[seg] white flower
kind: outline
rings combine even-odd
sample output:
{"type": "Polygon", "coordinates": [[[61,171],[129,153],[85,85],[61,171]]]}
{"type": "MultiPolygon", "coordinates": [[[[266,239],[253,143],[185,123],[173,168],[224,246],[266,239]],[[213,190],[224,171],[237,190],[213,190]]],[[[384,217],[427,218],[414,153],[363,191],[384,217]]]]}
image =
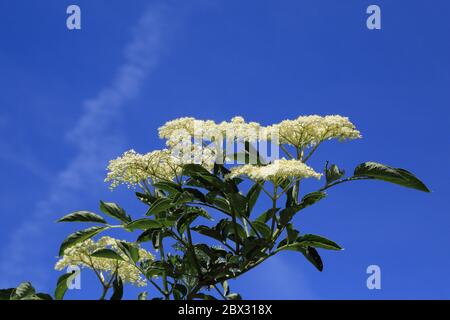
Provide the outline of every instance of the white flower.
{"type": "Polygon", "coordinates": [[[360,132],[355,127],[349,120],[348,118],[337,115],[324,116],[312,115],[310,116],[301,116],[295,120],[286,120],[274,126],[274,129],[278,129],[280,142],[282,144],[290,144],[301,148],[310,146],[314,146],[323,141],[335,138],[341,141],[348,139],[356,139],[361,138],[360,132]]]}
{"type": "MultiPolygon", "coordinates": [[[[55,268],[57,270],[62,270],[70,266],[76,265],[89,268],[94,270],[103,277],[103,272],[108,273],[111,275],[117,272],[117,275],[121,278],[124,283],[127,282],[139,286],[146,286],[146,279],[142,277],[140,271],[134,266],[134,262],[129,259],[127,255],[120,250],[117,244],[119,240],[109,237],[102,237],[95,243],[91,238],[65,250],[62,258],[56,263],[55,268]],[[92,257],[91,254],[100,249],[104,249],[107,248],[113,250],[125,260],[118,260],[106,258],[92,257]]],[[[141,248],[139,248],[139,262],[153,260],[154,258],[152,254],[141,248]]]]}
{"type": "Polygon", "coordinates": [[[222,141],[226,138],[231,139],[238,139],[248,141],[255,141],[260,137],[260,133],[264,128],[259,123],[253,122],[246,123],[243,117],[238,116],[233,118],[229,122],[225,121],[218,124],[211,120],[200,120],[190,117],[181,118],[170,121],[158,129],[160,138],[167,140],[167,145],[171,147],[181,142],[191,141],[193,139],[197,139],[197,141],[222,141]]]}
{"type": "Polygon", "coordinates": [[[178,160],[173,156],[169,150],[158,150],[143,155],[131,150],[126,152],[121,156],[116,159],[110,161],[108,168],[108,173],[105,182],[111,182],[111,187],[112,189],[121,184],[125,184],[133,187],[140,182],[150,180],[154,181],[163,180],[171,180],[182,171],[178,160]]]}
{"type": "Polygon", "coordinates": [[[247,176],[251,179],[256,180],[269,180],[275,182],[279,182],[288,178],[300,178],[298,179],[314,177],[315,178],[320,179],[322,175],[316,172],[310,167],[298,160],[288,160],[283,158],[283,159],[276,160],[271,164],[263,166],[251,165],[250,164],[232,168],[230,173],[227,175],[227,179],[231,179],[240,176],[247,176]]]}

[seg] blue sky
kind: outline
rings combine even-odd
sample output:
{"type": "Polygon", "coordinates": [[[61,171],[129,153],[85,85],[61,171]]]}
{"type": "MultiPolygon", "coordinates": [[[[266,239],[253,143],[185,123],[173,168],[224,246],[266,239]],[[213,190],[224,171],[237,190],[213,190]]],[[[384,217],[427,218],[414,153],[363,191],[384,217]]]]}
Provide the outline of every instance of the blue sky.
{"type": "MultiPolygon", "coordinates": [[[[54,221],[66,213],[82,209],[97,211],[98,199],[116,201],[138,217],[142,209],[127,189],[111,193],[103,182],[107,161],[131,147],[142,153],[163,146],[155,130],[166,121],[183,115],[221,121],[236,115],[268,124],[305,114],[340,114],[350,117],[364,136],[363,140],[347,143],[327,143],[316,154],[312,164],[318,171],[327,159],[350,171],[359,163],[370,160],[405,168],[417,174],[434,192],[427,194],[379,182],[365,182],[343,185],[330,191],[327,199],[295,219],[302,232],[320,234],[335,240],[346,249],[341,252],[323,252],[325,270],[320,274],[295,252],[283,253],[231,284],[233,289],[242,293],[245,298],[328,299],[379,299],[450,298],[450,255],[448,165],[450,158],[448,131],[450,124],[450,59],[448,1],[302,1],[164,1],[124,0],[32,1],[17,0],[0,2],[0,165],[3,182],[0,187],[0,287],[15,286],[23,280],[30,280],[42,291],[52,291],[59,273],[53,270],[59,245],[66,235],[81,226],[57,225],[54,221]],[[82,9],[82,31],[67,31],[65,24],[67,5],[77,3],[82,9]],[[365,27],[366,7],[377,3],[382,9],[382,31],[370,31],[365,27]],[[372,264],[380,265],[382,272],[382,290],[366,289],[366,267],[372,264]]],[[[97,298],[101,292],[91,275],[84,271],[81,291],[69,291],[68,298],[97,298]]],[[[139,291],[129,287],[127,297],[132,298],[139,291]]],[[[320,185],[312,182],[308,186],[312,190],[320,185]]]]}

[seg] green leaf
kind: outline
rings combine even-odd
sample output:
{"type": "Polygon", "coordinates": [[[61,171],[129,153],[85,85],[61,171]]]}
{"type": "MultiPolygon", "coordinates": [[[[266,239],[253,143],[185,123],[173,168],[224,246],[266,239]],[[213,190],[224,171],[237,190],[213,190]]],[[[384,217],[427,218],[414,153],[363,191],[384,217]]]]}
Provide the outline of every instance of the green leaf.
{"type": "Polygon", "coordinates": [[[242,195],[238,193],[227,193],[226,196],[230,204],[231,209],[236,211],[234,212],[236,212],[238,216],[246,216],[247,212],[247,198],[242,195]]]}
{"type": "Polygon", "coordinates": [[[183,174],[189,176],[190,178],[187,183],[189,185],[198,187],[217,192],[221,194],[225,192],[233,193],[238,191],[236,184],[238,182],[234,179],[224,181],[217,176],[212,174],[202,166],[198,164],[188,164],[183,167],[183,174]]]}
{"type": "Polygon", "coordinates": [[[296,241],[299,235],[299,231],[295,229],[294,228],[292,224],[288,224],[286,227],[287,235],[287,241],[290,243],[296,241]]]}
{"type": "Polygon", "coordinates": [[[206,236],[210,237],[219,241],[224,241],[225,239],[221,233],[221,232],[215,229],[213,229],[203,225],[199,225],[192,228],[191,229],[205,236],[206,236]]]}
{"type": "Polygon", "coordinates": [[[271,219],[276,213],[279,209],[279,208],[272,208],[266,211],[258,217],[255,221],[259,221],[260,222],[265,223],[271,219]]]}
{"type": "Polygon", "coordinates": [[[306,234],[297,239],[297,243],[304,247],[310,247],[321,248],[331,250],[342,250],[342,249],[339,245],[332,241],[323,237],[316,235],[308,234],[306,234]]]}
{"type": "Polygon", "coordinates": [[[0,301],[3,300],[10,300],[15,290],[15,288],[10,288],[8,289],[0,289],[0,301]]]}
{"type": "Polygon", "coordinates": [[[109,229],[109,227],[102,227],[96,226],[73,233],[66,238],[62,243],[60,247],[59,253],[59,257],[63,255],[65,250],[70,247],[76,244],[84,241],[91,238],[101,232],[105,230],[109,229]]]}
{"type": "Polygon", "coordinates": [[[328,195],[325,192],[321,191],[316,191],[318,192],[313,192],[308,194],[304,196],[299,204],[289,207],[287,207],[280,212],[280,224],[284,226],[288,224],[292,219],[296,213],[305,208],[319,201],[328,195]]]}
{"type": "Polygon", "coordinates": [[[131,217],[127,216],[125,212],[125,210],[120,207],[115,203],[108,203],[101,201],[100,202],[100,210],[104,213],[125,223],[127,223],[131,221],[131,217]]]}
{"type": "Polygon", "coordinates": [[[290,207],[295,206],[297,201],[296,196],[296,190],[297,190],[296,186],[292,186],[294,187],[289,188],[286,193],[286,207],[290,207]]]}
{"type": "Polygon", "coordinates": [[[207,197],[208,197],[208,203],[212,204],[223,211],[227,213],[231,214],[230,204],[229,203],[226,199],[219,197],[212,197],[209,193],[207,197]]]}
{"type": "Polygon", "coordinates": [[[192,196],[191,197],[201,202],[207,202],[206,196],[200,191],[199,190],[194,188],[189,188],[187,187],[183,189],[183,191],[188,193],[192,196]]]}
{"type": "Polygon", "coordinates": [[[326,181],[327,185],[335,181],[340,179],[345,175],[345,171],[344,170],[340,170],[337,165],[333,164],[329,169],[328,166],[328,161],[325,170],[326,181]]]}
{"type": "Polygon", "coordinates": [[[131,222],[125,225],[124,228],[129,231],[142,230],[161,228],[163,226],[160,222],[146,218],[142,218],[131,222]]]}
{"type": "MultiPolygon", "coordinates": [[[[323,271],[323,263],[321,258],[319,254],[315,248],[311,247],[305,247],[296,243],[287,245],[285,244],[279,247],[276,251],[277,252],[282,250],[286,250],[295,251],[302,253],[308,261],[314,265],[319,271],[323,271]]],[[[287,240],[283,240],[284,243],[287,240]]]]}
{"type": "Polygon", "coordinates": [[[212,220],[212,218],[208,213],[208,212],[203,209],[199,207],[189,207],[188,211],[183,214],[178,220],[176,224],[177,224],[177,230],[179,234],[183,234],[186,229],[187,228],[199,217],[203,217],[207,219],[212,220]]]}
{"type": "Polygon", "coordinates": [[[396,168],[373,162],[367,162],[357,166],[354,172],[354,177],[367,177],[373,179],[381,180],[389,182],[410,188],[426,192],[430,192],[423,182],[418,179],[415,175],[404,169],[396,168]]]}
{"type": "Polygon", "coordinates": [[[93,222],[106,224],[107,223],[104,219],[103,217],[92,212],[86,211],[78,211],[69,214],[58,220],[58,222],[93,222]]]}
{"type": "Polygon", "coordinates": [[[323,263],[321,258],[319,254],[316,249],[312,247],[308,247],[302,252],[303,254],[310,263],[313,264],[321,273],[323,270],[323,263]]]}
{"type": "Polygon", "coordinates": [[[172,199],[166,198],[160,198],[154,202],[150,208],[147,214],[148,215],[154,214],[152,215],[158,214],[165,211],[171,207],[172,205],[172,199]]]}
{"type": "Polygon", "coordinates": [[[268,243],[269,242],[265,239],[260,239],[253,237],[249,237],[244,240],[242,249],[242,253],[245,257],[246,259],[251,260],[252,260],[259,257],[264,254],[262,251],[263,247],[264,249],[268,243]]]}
{"type": "Polygon", "coordinates": [[[34,296],[40,300],[53,300],[53,297],[52,299],[51,295],[44,293],[38,293],[34,296]]]}
{"type": "Polygon", "coordinates": [[[262,190],[262,186],[261,183],[255,183],[248,192],[246,196],[247,202],[247,217],[249,217],[257,201],[262,190]]]}
{"type": "Polygon", "coordinates": [[[291,207],[288,207],[280,211],[280,224],[283,226],[287,225],[292,219],[297,212],[301,209],[300,206],[295,206],[291,207]]]}
{"type": "Polygon", "coordinates": [[[124,261],[124,260],[118,253],[113,250],[107,248],[103,248],[96,251],[91,254],[92,257],[101,258],[112,259],[117,260],[124,261]]]}
{"type": "Polygon", "coordinates": [[[230,221],[228,221],[223,225],[222,234],[223,236],[235,242],[237,242],[241,243],[246,237],[246,233],[243,227],[238,223],[237,222],[235,227],[234,223],[230,221]],[[236,229],[237,231],[237,238],[236,235],[236,229]]]}
{"type": "Polygon", "coordinates": [[[148,229],[141,234],[136,241],[139,243],[151,241],[154,241],[160,231],[160,229],[148,229]]]}
{"type": "Polygon", "coordinates": [[[317,191],[308,194],[303,197],[299,205],[300,209],[301,210],[307,207],[312,205],[321,200],[327,196],[327,193],[323,191],[317,191]]]}
{"type": "Polygon", "coordinates": [[[68,288],[67,284],[70,277],[74,276],[74,273],[67,273],[58,278],[57,284],[54,295],[55,296],[55,300],[63,300],[65,294],[68,288]]]}
{"type": "Polygon", "coordinates": [[[170,194],[176,194],[182,191],[181,187],[177,184],[173,182],[169,181],[160,181],[158,182],[153,184],[153,187],[159,189],[166,191],[170,194]]]}
{"type": "Polygon", "coordinates": [[[137,246],[135,244],[123,241],[117,241],[117,244],[120,250],[128,257],[134,262],[136,263],[138,262],[140,257],[139,254],[139,250],[137,246]]]}
{"type": "Polygon", "coordinates": [[[14,292],[11,297],[11,300],[21,300],[33,295],[35,295],[36,292],[34,288],[30,282],[23,282],[25,283],[21,283],[14,291],[14,292]]]}
{"type": "Polygon", "coordinates": [[[173,288],[174,295],[177,296],[175,300],[180,300],[184,298],[187,294],[188,292],[187,288],[183,285],[181,284],[175,284],[173,288]]]}
{"type": "Polygon", "coordinates": [[[251,227],[251,235],[255,235],[255,230],[254,232],[253,228],[256,229],[260,235],[261,235],[265,238],[269,238],[271,235],[271,228],[264,223],[259,221],[255,221],[251,223],[253,227],[252,229],[251,227]]]}
{"type": "Polygon", "coordinates": [[[198,175],[213,176],[206,168],[199,164],[185,164],[183,167],[183,173],[186,175],[198,175]]]}
{"type": "Polygon", "coordinates": [[[142,202],[148,205],[151,205],[155,200],[156,202],[156,197],[155,197],[152,195],[145,193],[136,192],[136,197],[142,202]]]}
{"type": "Polygon", "coordinates": [[[113,293],[110,299],[111,300],[121,300],[123,296],[123,282],[120,277],[116,275],[115,279],[113,282],[113,293]]]}

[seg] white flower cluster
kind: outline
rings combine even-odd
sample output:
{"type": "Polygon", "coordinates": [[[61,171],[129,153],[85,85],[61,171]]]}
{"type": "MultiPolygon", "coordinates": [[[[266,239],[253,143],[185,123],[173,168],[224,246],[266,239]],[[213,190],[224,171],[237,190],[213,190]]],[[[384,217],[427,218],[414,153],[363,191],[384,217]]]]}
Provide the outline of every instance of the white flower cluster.
{"type": "MultiPolygon", "coordinates": [[[[103,272],[109,273],[111,275],[116,272],[123,282],[127,282],[139,286],[145,286],[146,282],[139,270],[134,266],[134,262],[129,259],[119,248],[117,244],[118,240],[110,237],[102,237],[96,242],[90,239],[87,240],[65,250],[63,257],[56,263],[55,268],[57,270],[62,270],[68,267],[77,265],[82,267],[86,267],[94,270],[100,274],[103,278],[103,272]],[[114,259],[95,257],[90,256],[97,250],[107,248],[113,250],[123,258],[123,261],[119,261],[114,259]]],[[[147,251],[139,247],[139,261],[148,261],[154,259],[153,255],[147,251]]]]}
{"type": "Polygon", "coordinates": [[[121,184],[125,184],[132,188],[143,181],[151,180],[154,182],[161,180],[171,180],[181,172],[181,170],[178,159],[172,155],[171,151],[167,150],[158,150],[143,155],[138,153],[133,150],[129,150],[119,157],[113,160],[111,160],[108,166],[108,173],[105,182],[111,182],[111,187],[112,189],[121,184]]]}
{"type": "MultiPolygon", "coordinates": [[[[301,116],[294,120],[286,120],[270,126],[263,126],[255,122],[247,122],[240,116],[232,118],[231,121],[218,123],[211,120],[200,120],[190,117],[176,119],[168,122],[158,129],[160,138],[165,139],[168,149],[157,151],[142,155],[130,150],[117,159],[110,161],[106,182],[111,182],[111,189],[121,184],[126,184],[133,187],[142,182],[153,182],[161,180],[172,180],[181,174],[183,165],[189,163],[195,163],[203,165],[207,170],[212,170],[215,163],[221,163],[225,160],[234,158],[234,149],[228,154],[229,150],[223,150],[224,142],[228,143],[247,141],[252,143],[266,141],[271,141],[271,147],[285,144],[292,145],[299,149],[303,149],[317,145],[323,141],[331,139],[337,139],[341,141],[360,138],[360,133],[348,118],[337,115],[325,116],[313,115],[309,116],[301,116]]],[[[278,176],[283,177],[288,176],[289,172],[298,177],[317,177],[316,173],[310,168],[294,161],[289,163],[282,159],[264,167],[246,166],[238,167],[233,169],[233,174],[239,175],[238,171],[254,179],[271,180],[278,176]]]]}
{"type": "Polygon", "coordinates": [[[165,139],[168,146],[171,147],[182,141],[190,141],[193,139],[199,141],[222,141],[225,139],[231,140],[232,139],[244,140],[253,142],[262,139],[266,140],[267,128],[262,126],[256,122],[249,122],[247,123],[243,117],[238,116],[233,118],[229,122],[225,121],[218,124],[211,120],[198,120],[194,118],[181,118],[167,122],[166,124],[159,128],[159,134],[160,138],[165,139]]]}
{"type": "Polygon", "coordinates": [[[288,178],[296,178],[300,179],[305,178],[315,178],[320,179],[322,175],[316,172],[310,167],[298,160],[293,159],[289,160],[283,158],[283,159],[276,160],[271,164],[263,166],[251,165],[249,164],[232,168],[231,171],[227,176],[228,180],[240,176],[246,176],[253,180],[262,180],[271,181],[278,183],[288,178]]]}
{"type": "Polygon", "coordinates": [[[356,139],[361,138],[360,132],[355,127],[349,120],[348,118],[337,115],[327,116],[324,117],[316,115],[309,116],[301,116],[295,120],[286,120],[273,126],[273,130],[278,131],[279,137],[279,142],[282,144],[290,144],[300,148],[311,146],[314,146],[323,141],[335,138],[341,141],[348,139],[356,139]]]}

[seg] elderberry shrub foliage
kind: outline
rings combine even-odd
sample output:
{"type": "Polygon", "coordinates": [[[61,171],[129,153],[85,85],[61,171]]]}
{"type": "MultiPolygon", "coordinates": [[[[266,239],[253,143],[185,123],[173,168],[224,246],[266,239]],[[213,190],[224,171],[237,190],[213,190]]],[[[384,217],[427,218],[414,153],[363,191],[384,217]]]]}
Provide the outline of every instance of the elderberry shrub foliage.
{"type": "MultiPolygon", "coordinates": [[[[131,217],[119,204],[100,201],[100,213],[78,211],[62,217],[60,223],[93,223],[92,227],[71,233],[61,244],[56,269],[61,270],[70,265],[79,265],[92,270],[97,276],[103,290],[100,299],[121,300],[125,283],[145,288],[137,299],[173,299],[180,300],[241,299],[240,295],[231,291],[228,282],[250,271],[271,257],[287,250],[298,252],[319,271],[323,271],[323,263],[319,250],[342,250],[336,242],[317,234],[302,234],[293,223],[294,217],[307,208],[326,198],[328,190],[340,184],[360,180],[379,180],[429,193],[428,188],[409,171],[373,162],[359,164],[349,176],[336,165],[326,162],[323,174],[317,173],[306,163],[321,144],[329,139],[348,140],[360,138],[359,132],[347,118],[336,116],[304,116],[294,120],[287,120],[267,128],[253,122],[247,123],[240,116],[219,124],[188,118],[177,119],[169,122],[159,129],[160,137],[166,139],[168,148],[142,155],[130,150],[109,163],[107,180],[113,189],[122,183],[135,188],[135,196],[147,207],[142,217],[131,217]],[[214,148],[192,142],[198,131],[226,135],[228,139],[245,141],[243,149],[238,153],[232,153],[233,160],[240,156],[244,161],[243,165],[232,166],[216,160],[226,158],[214,148]],[[268,160],[254,148],[255,142],[264,140],[275,142],[275,138],[284,154],[282,159],[268,160]],[[97,236],[114,228],[137,235],[134,243],[107,237],[94,241],[97,236]],[[302,181],[308,178],[322,178],[326,179],[316,191],[303,192],[302,181]],[[262,196],[268,199],[259,203],[269,204],[265,210],[256,205],[262,196]],[[183,152],[174,152],[176,146],[185,141],[183,152]],[[189,152],[197,155],[196,162],[186,156],[189,152]]],[[[37,292],[28,281],[15,288],[0,290],[0,299],[12,300],[33,299],[42,300],[63,299],[73,275],[65,273],[59,278],[53,296],[37,292]]]]}

